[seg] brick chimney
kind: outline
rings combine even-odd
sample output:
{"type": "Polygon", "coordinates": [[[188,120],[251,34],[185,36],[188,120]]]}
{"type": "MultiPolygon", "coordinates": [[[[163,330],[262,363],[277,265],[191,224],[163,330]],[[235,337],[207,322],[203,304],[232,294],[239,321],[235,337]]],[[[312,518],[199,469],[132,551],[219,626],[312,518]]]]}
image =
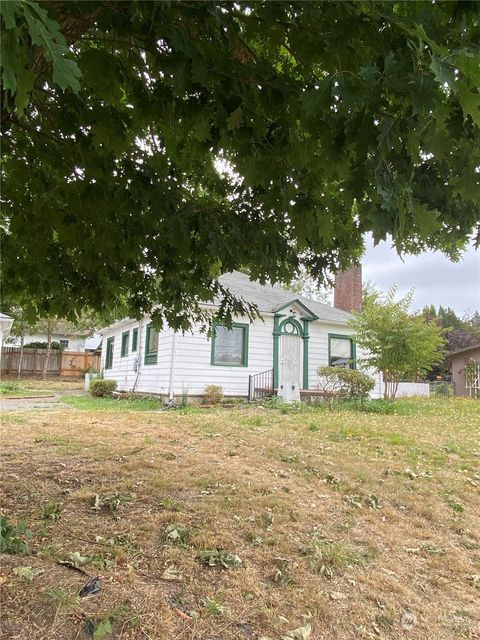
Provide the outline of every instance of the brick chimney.
{"type": "Polygon", "coordinates": [[[357,311],[361,311],[362,305],[362,270],[361,265],[351,267],[346,271],[338,273],[335,277],[334,300],[334,307],[348,312],[357,311]]]}

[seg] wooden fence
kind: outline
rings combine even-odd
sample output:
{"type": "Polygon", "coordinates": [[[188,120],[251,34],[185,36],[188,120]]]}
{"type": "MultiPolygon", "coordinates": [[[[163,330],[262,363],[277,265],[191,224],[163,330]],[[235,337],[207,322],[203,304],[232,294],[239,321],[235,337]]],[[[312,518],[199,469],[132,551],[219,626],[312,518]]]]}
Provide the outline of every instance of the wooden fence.
{"type": "MultiPolygon", "coordinates": [[[[52,376],[77,377],[82,376],[87,369],[91,368],[100,369],[100,356],[96,354],[81,352],[71,352],[55,349],[50,351],[48,358],[47,375],[52,376]]],[[[42,375],[47,349],[39,349],[25,348],[23,352],[21,375],[30,376],[42,375]]],[[[3,347],[1,354],[1,368],[2,374],[11,375],[17,374],[20,355],[20,348],[16,347],[3,347]]]]}

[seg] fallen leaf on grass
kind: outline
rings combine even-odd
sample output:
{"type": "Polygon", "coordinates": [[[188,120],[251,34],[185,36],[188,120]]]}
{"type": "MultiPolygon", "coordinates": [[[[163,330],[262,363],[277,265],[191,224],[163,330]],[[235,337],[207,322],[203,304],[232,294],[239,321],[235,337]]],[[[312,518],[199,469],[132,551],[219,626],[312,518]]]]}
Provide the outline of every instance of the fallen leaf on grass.
{"type": "Polygon", "coordinates": [[[179,570],[174,566],[176,565],[168,565],[162,575],[163,580],[174,581],[179,581],[182,579],[182,575],[179,570]]]}
{"type": "Polygon", "coordinates": [[[30,566],[21,566],[13,568],[13,572],[16,576],[29,582],[33,581],[34,577],[39,575],[45,572],[41,569],[34,569],[30,566]]]}
{"type": "Polygon", "coordinates": [[[283,636],[282,640],[308,640],[311,636],[312,627],[310,623],[308,623],[302,627],[300,627],[287,633],[287,635],[283,636]]]}
{"type": "Polygon", "coordinates": [[[403,629],[408,630],[412,630],[416,624],[417,620],[416,621],[416,617],[413,613],[407,612],[408,613],[404,613],[401,619],[401,625],[403,629]]]}
{"type": "Polygon", "coordinates": [[[82,556],[77,550],[76,552],[72,552],[67,554],[67,556],[76,566],[85,564],[91,559],[87,556],[82,556]]]}

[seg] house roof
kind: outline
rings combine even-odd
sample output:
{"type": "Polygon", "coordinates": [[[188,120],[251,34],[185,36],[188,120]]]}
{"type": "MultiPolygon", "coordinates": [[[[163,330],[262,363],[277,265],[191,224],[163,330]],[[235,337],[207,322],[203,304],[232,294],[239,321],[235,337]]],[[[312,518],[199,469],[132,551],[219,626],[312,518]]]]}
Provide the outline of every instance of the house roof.
{"type": "Polygon", "coordinates": [[[247,302],[257,305],[260,312],[275,313],[279,308],[297,300],[321,320],[328,322],[347,324],[352,317],[350,313],[294,293],[282,287],[268,284],[263,285],[258,282],[251,280],[249,276],[237,271],[224,274],[219,277],[219,282],[235,296],[243,299],[247,302]]]}
{"type": "Polygon", "coordinates": [[[471,346],[454,351],[447,354],[446,355],[447,358],[460,354],[468,352],[473,350],[480,349],[480,343],[471,346]]]}
{"type": "MultiPolygon", "coordinates": [[[[297,294],[282,287],[268,284],[263,285],[256,281],[251,280],[249,276],[238,271],[234,271],[220,276],[219,281],[234,296],[257,306],[260,313],[276,313],[291,303],[298,303],[312,313],[314,317],[323,322],[346,325],[353,316],[349,313],[331,306],[297,294]]],[[[125,318],[99,330],[100,335],[115,328],[134,322],[132,318],[125,318]]],[[[219,297],[212,303],[204,303],[213,306],[219,305],[221,301],[219,297]]]]}

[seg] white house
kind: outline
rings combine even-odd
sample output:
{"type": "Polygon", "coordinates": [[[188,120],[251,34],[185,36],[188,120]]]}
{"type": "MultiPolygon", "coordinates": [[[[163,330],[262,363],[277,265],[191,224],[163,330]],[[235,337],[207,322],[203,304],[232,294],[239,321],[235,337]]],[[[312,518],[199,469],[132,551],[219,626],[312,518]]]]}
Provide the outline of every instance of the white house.
{"type": "MultiPolygon", "coordinates": [[[[200,397],[208,384],[220,385],[228,396],[252,397],[252,388],[270,386],[278,390],[278,394],[288,399],[298,398],[300,390],[318,388],[317,368],[322,365],[348,366],[348,362],[356,357],[354,336],[348,325],[351,314],[341,309],[297,295],[281,287],[258,284],[239,271],[221,275],[220,281],[232,294],[257,305],[261,316],[252,322],[243,317],[236,318],[230,330],[220,324],[215,325],[214,335],[210,338],[195,326],[190,333],[176,333],[171,328],[155,331],[148,316],[140,321],[125,319],[101,330],[102,340],[102,368],[104,377],[117,380],[119,390],[153,393],[170,398],[184,394],[200,397]]],[[[336,298],[342,306],[358,303],[361,298],[361,273],[358,268],[353,277],[339,278],[336,298]]],[[[380,381],[376,375],[376,387],[372,395],[378,397],[380,393],[380,381]]],[[[204,304],[205,308],[215,313],[216,304],[204,304]]]]}

